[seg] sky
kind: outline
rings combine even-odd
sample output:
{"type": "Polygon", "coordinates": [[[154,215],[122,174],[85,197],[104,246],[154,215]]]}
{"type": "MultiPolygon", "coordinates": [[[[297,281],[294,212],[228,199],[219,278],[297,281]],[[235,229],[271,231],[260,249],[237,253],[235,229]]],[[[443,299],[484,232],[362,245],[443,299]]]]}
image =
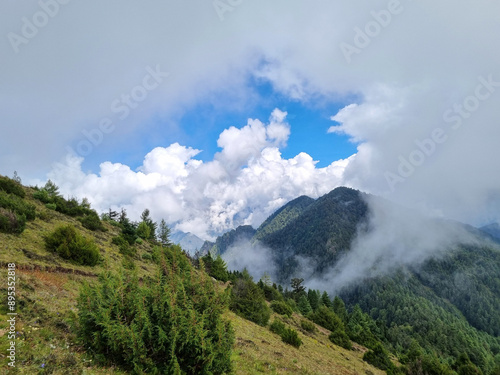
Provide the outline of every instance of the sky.
{"type": "Polygon", "coordinates": [[[344,184],[438,217],[446,217],[479,226],[500,220],[500,195],[498,106],[500,93],[500,4],[487,0],[473,2],[392,0],[347,2],[282,0],[270,2],[258,0],[117,1],[44,0],[29,2],[5,1],[0,4],[0,122],[0,174],[11,176],[16,170],[26,184],[43,184],[50,177],[66,196],[87,197],[98,212],[124,207],[135,220],[146,206],[155,220],[163,218],[176,230],[188,231],[208,240],[243,223],[258,226],[268,215],[288,201],[303,194],[316,198],[344,184]]]}

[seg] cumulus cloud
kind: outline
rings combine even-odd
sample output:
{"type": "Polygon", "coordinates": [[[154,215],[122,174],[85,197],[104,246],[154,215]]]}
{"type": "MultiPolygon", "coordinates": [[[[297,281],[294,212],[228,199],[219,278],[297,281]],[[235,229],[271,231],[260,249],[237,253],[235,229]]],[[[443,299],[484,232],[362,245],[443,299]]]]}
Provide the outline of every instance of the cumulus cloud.
{"type": "Polygon", "coordinates": [[[291,199],[304,194],[317,197],[340,185],[344,169],[349,163],[348,159],[335,162],[324,168],[317,168],[316,163],[309,155],[302,153],[290,159],[284,159],[278,149],[287,142],[291,127],[286,121],[286,113],[275,108],[266,124],[256,119],[249,119],[247,124],[241,128],[231,127],[221,133],[218,142],[222,149],[211,162],[203,162],[195,158],[200,151],[177,143],[164,147],[155,148],[144,157],[143,164],[135,171],[125,164],[106,162],[102,163],[98,174],[83,172],[81,168],[82,158],[68,155],[65,163],[59,163],[49,176],[60,188],[62,193],[80,198],[87,197],[94,208],[102,212],[110,208],[114,209],[125,208],[132,218],[137,219],[144,208],[149,208],[153,217],[157,220],[163,218],[177,230],[194,233],[202,238],[211,239],[216,235],[240,225],[250,224],[256,227],[270,214],[291,199]]]}

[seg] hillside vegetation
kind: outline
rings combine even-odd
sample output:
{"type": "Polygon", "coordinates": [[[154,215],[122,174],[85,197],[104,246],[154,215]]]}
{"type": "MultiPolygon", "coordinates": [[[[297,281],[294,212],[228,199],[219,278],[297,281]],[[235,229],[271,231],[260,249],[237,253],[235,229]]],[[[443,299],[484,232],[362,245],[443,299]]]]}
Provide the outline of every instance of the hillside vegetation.
{"type": "MultiPolygon", "coordinates": [[[[28,188],[3,177],[0,193],[5,198],[0,203],[0,220],[8,224],[0,229],[0,249],[1,277],[7,279],[7,264],[16,263],[16,367],[11,368],[4,353],[0,369],[2,373],[37,374],[120,374],[132,373],[219,374],[378,374],[383,372],[362,359],[369,350],[356,343],[350,351],[334,344],[329,331],[304,317],[314,309],[299,310],[306,294],[299,288],[297,295],[267,281],[256,283],[244,272],[229,273],[219,258],[191,259],[180,247],[169,245],[168,228],[151,220],[146,209],[139,223],[130,222],[125,212],[110,212],[100,217],[86,202],[61,197],[55,185],[49,184],[42,188],[28,188]],[[273,300],[283,301],[291,312],[287,317],[271,310],[273,300]],[[269,328],[270,320],[282,322],[286,333],[274,333],[269,328]],[[266,316],[257,324],[249,320],[248,314],[256,309],[266,316]],[[85,249],[97,249],[97,256],[81,257],[85,249]]],[[[0,308],[0,354],[8,351],[7,303],[4,298],[0,308]]],[[[3,283],[0,289],[3,296],[7,296],[7,287],[3,283]]]]}

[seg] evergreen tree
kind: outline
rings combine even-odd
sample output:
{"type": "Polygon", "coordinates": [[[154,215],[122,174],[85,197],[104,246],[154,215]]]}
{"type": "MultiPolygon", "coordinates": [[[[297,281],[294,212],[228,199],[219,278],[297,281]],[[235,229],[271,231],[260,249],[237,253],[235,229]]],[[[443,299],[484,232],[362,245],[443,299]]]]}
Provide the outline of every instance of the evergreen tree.
{"type": "Polygon", "coordinates": [[[49,179],[45,185],[43,189],[47,192],[50,198],[60,197],[59,191],[59,189],[56,184],[55,184],[49,179]]]}
{"type": "Polygon", "coordinates": [[[301,294],[305,293],[305,287],[301,284],[305,281],[304,280],[303,278],[292,278],[291,281],[292,293],[295,300],[297,301],[301,294]]]}
{"type": "Polygon", "coordinates": [[[328,294],[326,291],[324,291],[321,297],[321,304],[329,308],[333,307],[332,306],[332,303],[328,294]]]}
{"type": "Polygon", "coordinates": [[[265,326],[270,318],[271,312],[265,301],[264,292],[254,283],[246,268],[243,272],[243,277],[235,282],[233,287],[231,290],[231,300],[230,307],[234,312],[243,317],[260,325],[265,326]]]}
{"type": "Polygon", "coordinates": [[[348,313],[345,305],[341,298],[337,296],[335,296],[333,301],[332,308],[338,317],[342,320],[344,324],[348,324],[348,313]]]}
{"type": "Polygon", "coordinates": [[[308,292],[307,296],[312,309],[314,310],[314,311],[318,309],[320,305],[320,292],[317,290],[309,289],[308,292]]]}
{"type": "Polygon", "coordinates": [[[164,219],[162,219],[159,226],[158,231],[158,238],[160,243],[164,246],[169,246],[171,245],[170,236],[170,229],[167,225],[164,219]]]}
{"type": "Polygon", "coordinates": [[[309,313],[313,311],[307,297],[304,295],[303,294],[300,298],[299,296],[298,307],[299,310],[303,316],[307,316],[309,313]]]}
{"type": "Polygon", "coordinates": [[[149,228],[149,234],[147,238],[146,236],[146,239],[155,240],[156,238],[157,225],[150,217],[150,213],[149,209],[145,209],[141,215],[141,221],[146,224],[149,228]]]}

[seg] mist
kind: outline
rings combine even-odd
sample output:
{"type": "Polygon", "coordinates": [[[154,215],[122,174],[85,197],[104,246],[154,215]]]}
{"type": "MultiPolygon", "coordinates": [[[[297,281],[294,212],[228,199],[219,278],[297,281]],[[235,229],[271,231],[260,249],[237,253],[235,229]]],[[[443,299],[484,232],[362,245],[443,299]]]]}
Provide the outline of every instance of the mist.
{"type": "Polygon", "coordinates": [[[224,261],[226,262],[228,270],[238,270],[242,271],[245,267],[255,281],[258,281],[265,273],[269,275],[274,282],[277,269],[272,256],[272,250],[265,246],[259,242],[253,243],[249,240],[241,240],[236,242],[233,246],[229,247],[225,253],[221,255],[224,261]]]}
{"type": "MultiPolygon", "coordinates": [[[[440,258],[460,245],[466,245],[478,244],[481,240],[463,224],[453,221],[424,214],[420,212],[400,206],[375,196],[366,195],[364,198],[369,206],[368,220],[358,225],[357,234],[351,244],[350,250],[333,266],[320,276],[312,276],[306,279],[306,285],[310,288],[326,290],[332,295],[336,295],[339,291],[369,278],[388,275],[399,269],[407,267],[417,267],[431,258],[440,258]]],[[[302,261],[303,270],[310,269],[310,261],[302,261]]]]}

